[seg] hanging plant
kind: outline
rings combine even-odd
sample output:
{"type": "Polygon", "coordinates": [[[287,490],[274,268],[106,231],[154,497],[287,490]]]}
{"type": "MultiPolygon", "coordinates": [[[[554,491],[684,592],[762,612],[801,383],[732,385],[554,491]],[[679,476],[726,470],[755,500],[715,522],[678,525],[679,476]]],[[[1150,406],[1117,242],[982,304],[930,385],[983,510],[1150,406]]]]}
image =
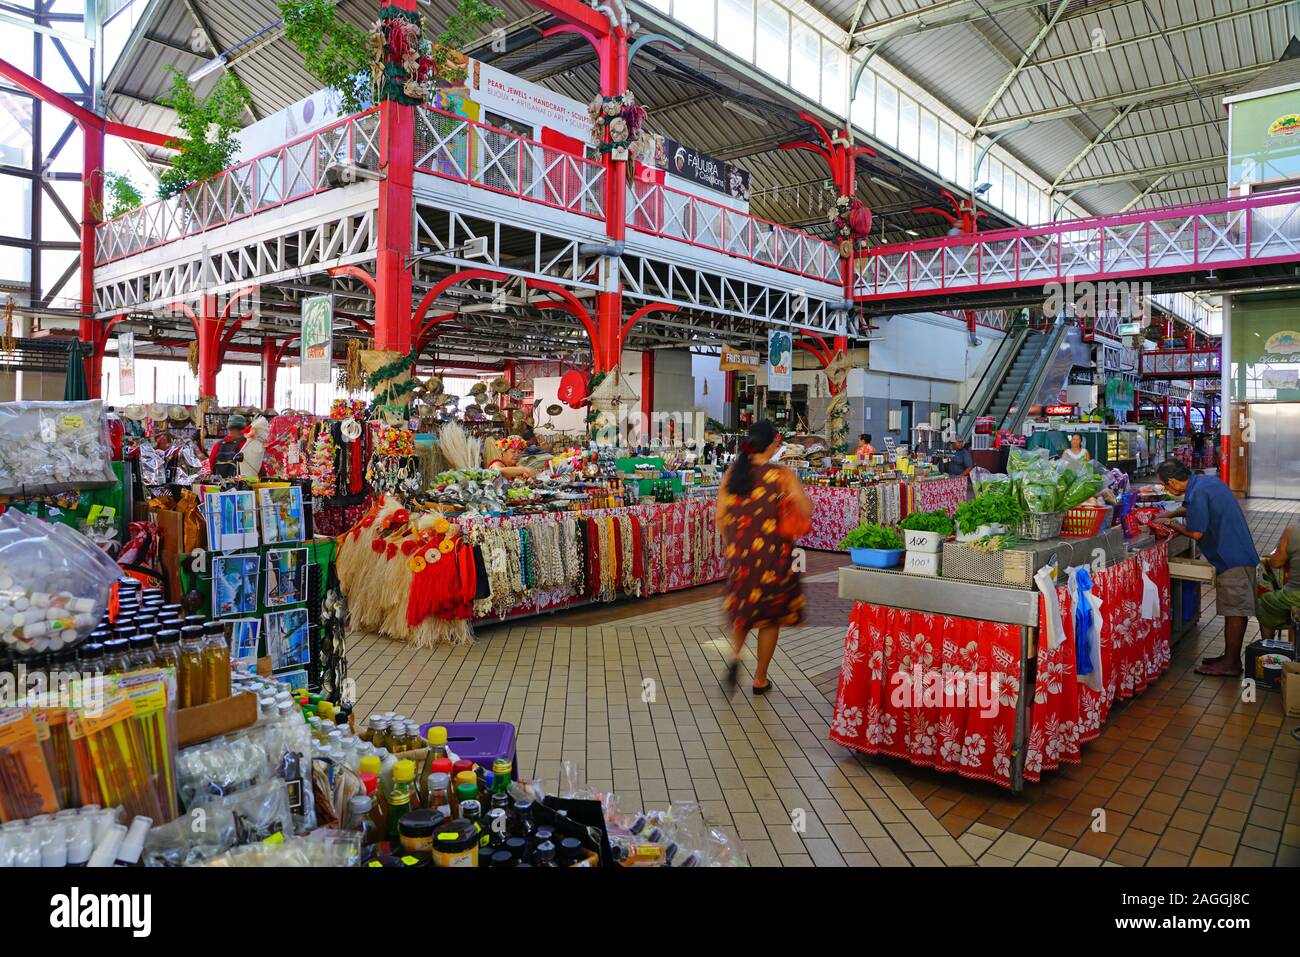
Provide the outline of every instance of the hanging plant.
{"type": "Polygon", "coordinates": [[[158,195],[164,198],[171,197],[195,183],[215,176],[227,169],[238,147],[235,134],[239,131],[245,111],[251,106],[251,98],[244,84],[231,72],[224,73],[206,97],[198,97],[186,76],[170,64],[166,69],[172,76],[170,94],[158,101],[176,112],[180,135],[168,141],[168,147],[177,151],[170,166],[160,177],[158,195]]]}
{"type": "Polygon", "coordinates": [[[476,38],[503,12],[482,0],[459,0],[456,11],[448,16],[441,32],[431,40],[426,35],[423,16],[391,5],[380,7],[379,18],[368,31],[339,19],[333,0],[292,0],[277,5],[285,22],[286,37],[302,52],[305,68],[322,83],[339,92],[345,112],[361,112],[374,102],[393,101],[409,105],[423,104],[432,97],[438,80],[455,84],[464,80],[468,64],[460,49],[476,38]]]}
{"type": "Polygon", "coordinates": [[[97,215],[97,219],[112,219],[138,208],[143,204],[144,197],[128,175],[112,172],[104,173],[104,190],[106,201],[106,215],[97,215]]]}

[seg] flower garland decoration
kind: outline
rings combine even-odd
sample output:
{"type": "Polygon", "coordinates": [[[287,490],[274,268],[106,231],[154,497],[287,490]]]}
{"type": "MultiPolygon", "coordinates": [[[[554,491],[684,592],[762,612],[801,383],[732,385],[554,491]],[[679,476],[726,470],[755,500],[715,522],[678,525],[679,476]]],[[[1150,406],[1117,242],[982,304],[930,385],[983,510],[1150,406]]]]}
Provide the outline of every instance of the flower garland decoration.
{"type": "Polygon", "coordinates": [[[856,249],[864,248],[869,236],[873,213],[861,201],[846,195],[839,195],[834,202],[829,213],[829,220],[834,227],[839,251],[842,258],[850,258],[856,249]]]}
{"type": "Polygon", "coordinates": [[[327,498],[334,496],[337,490],[337,478],[335,468],[336,447],[333,438],[331,429],[322,427],[319,431],[312,448],[309,470],[312,481],[312,496],[327,498]]]}
{"type": "Polygon", "coordinates": [[[409,353],[375,370],[369,377],[374,392],[370,410],[373,415],[384,408],[400,410],[402,405],[398,400],[415,390],[419,384],[415,378],[411,377],[398,382],[398,378],[411,370],[416,362],[418,349],[413,348],[409,353]]]}
{"type": "Polygon", "coordinates": [[[654,139],[644,127],[648,112],[645,107],[637,103],[631,90],[612,96],[598,96],[590,102],[588,109],[592,123],[591,142],[603,154],[610,154],[613,160],[634,160],[641,154],[654,146],[654,139]]]}

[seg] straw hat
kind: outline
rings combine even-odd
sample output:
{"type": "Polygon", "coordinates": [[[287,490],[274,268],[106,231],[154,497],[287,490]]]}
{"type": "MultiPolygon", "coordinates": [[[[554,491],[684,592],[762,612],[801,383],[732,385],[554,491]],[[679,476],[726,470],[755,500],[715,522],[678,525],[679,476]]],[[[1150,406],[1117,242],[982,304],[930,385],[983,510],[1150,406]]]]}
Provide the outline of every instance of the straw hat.
{"type": "Polygon", "coordinates": [[[168,411],[168,418],[173,422],[189,422],[191,418],[190,412],[183,406],[177,405],[172,405],[168,411]]]}
{"type": "Polygon", "coordinates": [[[487,390],[487,385],[481,381],[477,381],[471,387],[469,391],[470,395],[475,395],[475,396],[484,394],[487,390]]]}
{"type": "Polygon", "coordinates": [[[504,377],[497,377],[490,382],[490,387],[493,392],[499,395],[509,392],[510,388],[510,384],[508,379],[504,377]]]}
{"type": "Polygon", "coordinates": [[[495,402],[489,402],[483,405],[483,411],[488,414],[495,414],[500,412],[501,410],[500,406],[495,402]]]}
{"type": "Polygon", "coordinates": [[[436,375],[431,375],[425,382],[425,386],[430,395],[438,395],[444,392],[444,384],[442,379],[436,375]]]}
{"type": "Polygon", "coordinates": [[[159,423],[166,422],[168,418],[168,407],[160,403],[153,403],[148,405],[146,410],[148,418],[159,423]]]}
{"type": "Polygon", "coordinates": [[[546,414],[553,417],[562,414],[564,410],[563,406],[557,403],[551,403],[546,408],[546,414]]]}
{"type": "Polygon", "coordinates": [[[134,421],[143,421],[146,417],[146,411],[142,405],[138,404],[129,404],[122,411],[122,416],[127,419],[134,421]]]}

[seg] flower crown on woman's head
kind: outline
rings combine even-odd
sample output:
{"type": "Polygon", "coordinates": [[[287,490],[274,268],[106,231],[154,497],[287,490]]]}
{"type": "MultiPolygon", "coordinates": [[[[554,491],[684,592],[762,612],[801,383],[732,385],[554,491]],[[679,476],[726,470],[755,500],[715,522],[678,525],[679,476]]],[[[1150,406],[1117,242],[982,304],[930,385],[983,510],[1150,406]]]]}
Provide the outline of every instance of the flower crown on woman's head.
{"type": "Polygon", "coordinates": [[[512,435],[498,441],[498,447],[503,451],[515,451],[522,452],[528,447],[526,442],[520,435],[512,435]]]}

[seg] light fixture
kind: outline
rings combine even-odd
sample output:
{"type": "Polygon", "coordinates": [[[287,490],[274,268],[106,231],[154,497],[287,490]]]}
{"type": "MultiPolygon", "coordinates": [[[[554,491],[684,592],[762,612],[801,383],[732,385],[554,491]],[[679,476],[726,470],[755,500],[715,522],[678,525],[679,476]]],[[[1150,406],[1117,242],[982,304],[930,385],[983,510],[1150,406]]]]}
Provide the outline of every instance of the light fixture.
{"type": "Polygon", "coordinates": [[[915,237],[919,236],[919,234],[916,230],[912,229],[906,229],[905,233],[910,236],[915,237]]]}
{"type": "Polygon", "coordinates": [[[975,186],[973,191],[976,196],[981,196],[990,190],[992,184],[989,182],[983,182],[975,186]]]}
{"type": "Polygon", "coordinates": [[[227,61],[225,54],[220,54],[201,65],[188,75],[188,79],[191,84],[195,83],[226,65],[227,61]]]}
{"type": "Polygon", "coordinates": [[[888,181],[872,175],[871,180],[878,185],[892,192],[897,193],[901,192],[900,188],[894,184],[888,181]]]}
{"type": "Polygon", "coordinates": [[[723,105],[734,113],[748,119],[753,122],[760,124],[765,124],[766,122],[762,117],[742,105],[731,100],[723,99],[723,105]]]}

